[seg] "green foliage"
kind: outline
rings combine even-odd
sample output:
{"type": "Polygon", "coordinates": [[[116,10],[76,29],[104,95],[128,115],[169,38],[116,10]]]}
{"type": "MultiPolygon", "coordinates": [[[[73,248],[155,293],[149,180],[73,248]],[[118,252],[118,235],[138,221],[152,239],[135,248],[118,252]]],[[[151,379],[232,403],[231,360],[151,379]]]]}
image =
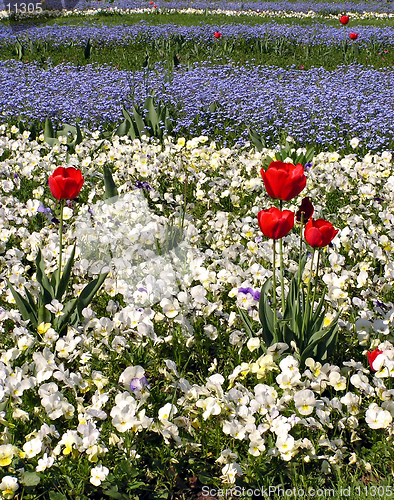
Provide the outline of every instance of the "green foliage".
{"type": "MultiPolygon", "coordinates": [[[[259,319],[262,326],[262,337],[266,347],[277,343],[296,344],[296,353],[300,360],[301,366],[304,366],[305,360],[310,357],[318,361],[327,362],[335,349],[337,342],[339,312],[333,319],[328,326],[324,328],[324,321],[327,310],[327,304],[325,300],[325,286],[321,292],[317,307],[313,310],[314,304],[309,302],[310,284],[306,296],[300,278],[304,269],[306,261],[306,255],[300,262],[301,268],[297,274],[293,276],[290,282],[289,291],[284,304],[284,308],[280,317],[275,309],[276,302],[272,299],[274,291],[271,291],[273,283],[271,278],[267,279],[262,287],[259,302],[259,319]]],[[[248,336],[253,337],[253,326],[245,311],[238,309],[248,336]]]]}
{"type": "Polygon", "coordinates": [[[84,48],[84,54],[85,60],[91,59],[90,58],[92,53],[92,45],[90,39],[91,38],[89,38],[84,48]]]}
{"type": "MultiPolygon", "coordinates": [[[[263,167],[266,170],[272,161],[284,161],[288,158],[291,159],[293,164],[296,165],[299,163],[304,166],[306,164],[311,162],[314,156],[315,152],[313,147],[311,147],[305,152],[297,152],[297,150],[292,143],[286,140],[283,145],[279,146],[279,150],[275,154],[275,160],[268,155],[264,158],[263,167]]],[[[254,130],[249,129],[249,134],[252,141],[258,151],[261,152],[266,146],[264,139],[254,130]]]]}
{"type": "Polygon", "coordinates": [[[143,110],[134,104],[133,107],[133,112],[131,115],[123,106],[122,113],[125,119],[115,131],[115,135],[122,136],[126,135],[133,139],[142,137],[142,135],[146,135],[149,137],[154,137],[162,141],[165,135],[170,134],[173,129],[173,123],[169,114],[169,109],[158,101],[157,103],[151,95],[146,99],[143,110]]]}
{"type": "Polygon", "coordinates": [[[112,173],[110,169],[107,165],[104,165],[104,188],[105,186],[104,200],[106,200],[114,198],[118,196],[118,191],[112,176],[112,173]]]}
{"type": "Polygon", "coordinates": [[[323,290],[319,303],[315,311],[310,310],[311,306],[306,301],[304,291],[299,289],[298,276],[294,276],[291,281],[283,316],[275,324],[274,317],[274,310],[269,304],[273,297],[269,292],[272,287],[271,278],[262,286],[259,305],[259,318],[263,328],[262,336],[266,345],[269,346],[278,342],[283,342],[288,344],[295,343],[302,367],[309,356],[318,361],[327,362],[335,349],[337,340],[339,314],[334,318],[328,327],[323,326],[326,312],[325,291],[323,290]]]}
{"type": "Polygon", "coordinates": [[[83,136],[80,128],[78,124],[72,126],[64,123],[63,127],[55,132],[52,122],[48,117],[45,122],[44,133],[44,139],[48,144],[52,146],[60,144],[59,137],[64,136],[68,139],[65,145],[66,145],[70,154],[73,154],[75,151],[75,147],[82,142],[83,136]],[[73,140],[69,140],[69,139],[73,138],[73,140]]]}
{"type": "Polygon", "coordinates": [[[9,287],[23,319],[30,322],[30,326],[33,330],[37,330],[38,326],[42,323],[51,323],[61,336],[66,333],[68,325],[74,326],[80,321],[82,310],[89,305],[95,295],[101,286],[108,273],[101,274],[85,286],[78,298],[74,298],[69,300],[65,303],[60,316],[50,311],[46,306],[51,304],[54,299],[62,303],[64,294],[66,293],[71,276],[71,271],[74,260],[75,252],[75,245],[65,266],[63,274],[59,278],[59,273],[56,269],[49,280],[45,272],[45,264],[40,248],[35,261],[37,281],[40,286],[40,292],[37,302],[33,296],[25,286],[24,290],[26,298],[13,287],[9,281],[7,281],[9,287]]]}

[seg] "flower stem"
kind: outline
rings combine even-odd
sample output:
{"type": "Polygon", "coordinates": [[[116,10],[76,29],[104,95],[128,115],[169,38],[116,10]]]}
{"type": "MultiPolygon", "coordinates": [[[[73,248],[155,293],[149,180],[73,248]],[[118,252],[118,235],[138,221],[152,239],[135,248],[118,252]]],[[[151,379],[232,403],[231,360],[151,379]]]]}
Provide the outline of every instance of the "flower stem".
{"type": "Polygon", "coordinates": [[[277,340],[277,308],[276,289],[276,265],[275,267],[276,259],[276,241],[277,240],[273,239],[273,302],[274,324],[274,341],[276,344],[277,340]]]}
{"type": "Polygon", "coordinates": [[[310,299],[311,286],[313,271],[313,265],[316,249],[314,249],[311,262],[310,271],[310,275],[308,284],[306,301],[303,320],[302,331],[302,341],[304,338],[305,328],[309,326],[308,323],[309,323],[310,299]]]}
{"type": "MultiPolygon", "coordinates": [[[[283,238],[280,238],[279,241],[280,249],[279,247],[280,253],[280,269],[281,289],[282,310],[282,317],[284,316],[285,306],[284,282],[283,259],[283,238]]],[[[280,200],[280,211],[282,211],[282,204],[283,204],[282,200],[280,200]]]]}
{"type": "Polygon", "coordinates": [[[61,273],[62,260],[63,236],[63,216],[64,200],[62,199],[60,203],[60,223],[59,242],[60,240],[59,249],[59,258],[58,277],[58,284],[60,283],[61,273]]]}
{"type": "Polygon", "coordinates": [[[321,253],[319,249],[318,254],[317,263],[315,280],[314,287],[314,291],[313,295],[311,308],[310,313],[310,318],[308,319],[311,319],[313,315],[313,309],[315,301],[318,283],[318,275],[320,259],[320,257],[321,253]]]}
{"type": "Polygon", "coordinates": [[[304,212],[301,212],[301,216],[300,235],[299,254],[299,258],[298,275],[298,290],[300,290],[301,278],[302,277],[301,272],[302,251],[303,235],[303,234],[304,212]]]}
{"type": "Polygon", "coordinates": [[[281,281],[281,290],[282,310],[282,316],[284,316],[285,306],[285,301],[284,284],[284,280],[283,261],[283,246],[282,242],[283,238],[280,238],[279,242],[280,246],[280,269],[281,277],[280,275],[281,281]]]}
{"type": "Polygon", "coordinates": [[[187,206],[187,194],[188,180],[188,176],[186,171],[185,178],[184,189],[183,208],[182,214],[181,229],[181,236],[183,236],[183,232],[185,215],[187,206]]]}

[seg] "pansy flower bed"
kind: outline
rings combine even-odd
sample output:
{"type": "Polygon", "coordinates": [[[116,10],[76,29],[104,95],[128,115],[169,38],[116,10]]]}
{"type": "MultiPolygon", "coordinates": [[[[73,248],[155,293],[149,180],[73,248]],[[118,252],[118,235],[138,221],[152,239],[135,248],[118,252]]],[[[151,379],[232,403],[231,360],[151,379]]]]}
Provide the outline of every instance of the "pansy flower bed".
{"type": "MultiPolygon", "coordinates": [[[[212,489],[257,488],[278,485],[302,487],[305,476],[320,486],[340,485],[343,476],[389,484],[388,460],[392,459],[394,344],[392,332],[394,317],[392,289],[394,281],[393,236],[393,155],[388,151],[371,155],[320,153],[303,169],[307,180],[285,204],[295,214],[306,195],[314,206],[313,218],[329,220],[339,232],[324,241],[319,276],[326,286],[324,327],[334,321],[334,311],[340,310],[337,348],[324,363],[310,357],[301,363],[296,343],[266,345],[258,311],[262,284],[272,277],[273,241],[262,234],[256,214],[272,207],[260,171],[268,156],[275,159],[276,150],[257,151],[248,143],[241,147],[221,148],[204,136],[192,139],[132,140],[125,137],[101,138],[99,132],[88,133],[70,154],[66,137],[51,147],[41,135],[34,141],[14,127],[2,126],[0,139],[1,297],[0,394],[1,398],[0,487],[4,498],[133,498],[164,498],[179,490],[190,496],[212,489]],[[52,299],[46,306],[52,317],[33,327],[16,303],[11,287],[29,301],[38,299],[43,273],[51,280],[58,267],[60,220],[62,224],[63,272],[75,245],[75,259],[63,301],[52,299]],[[66,312],[65,304],[105,271],[105,280],[79,319],[60,333],[55,327],[66,312]],[[73,185],[61,178],[64,164],[81,171],[73,185]],[[108,174],[104,167],[111,170],[116,196],[105,198],[108,174]],[[38,252],[43,256],[40,271],[36,267],[38,252]]],[[[299,223],[283,239],[284,293],[298,270],[299,223]]],[[[300,280],[306,285],[315,277],[310,275],[312,248],[303,242],[307,260],[300,280]]],[[[323,246],[311,234],[306,238],[313,246],[323,246]]],[[[281,263],[275,259],[277,274],[281,263]]]]}

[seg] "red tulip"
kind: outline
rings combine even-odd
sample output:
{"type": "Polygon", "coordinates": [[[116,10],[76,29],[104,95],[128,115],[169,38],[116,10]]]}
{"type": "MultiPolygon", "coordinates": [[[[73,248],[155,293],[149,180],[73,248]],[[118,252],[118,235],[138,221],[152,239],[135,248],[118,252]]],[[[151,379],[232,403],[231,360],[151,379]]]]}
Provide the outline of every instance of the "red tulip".
{"type": "Polygon", "coordinates": [[[218,39],[221,38],[222,34],[219,32],[215,32],[214,35],[214,37],[218,39]]]}
{"type": "Polygon", "coordinates": [[[280,161],[273,161],[270,164],[266,172],[262,167],[261,172],[262,178],[268,194],[271,198],[277,198],[285,201],[289,201],[299,194],[305,187],[306,183],[306,178],[304,174],[304,167],[300,164],[294,165],[280,161]]]}
{"type": "Polygon", "coordinates": [[[81,171],[72,167],[65,168],[59,166],[49,178],[48,181],[51,192],[54,197],[59,200],[71,200],[77,197],[82,187],[84,180],[81,171]]]}
{"type": "Polygon", "coordinates": [[[297,222],[301,222],[301,215],[303,212],[303,223],[306,224],[312,216],[314,212],[314,208],[312,203],[310,201],[309,197],[305,197],[302,201],[298,211],[296,213],[296,218],[297,222]]]}
{"type": "Polygon", "coordinates": [[[150,1],[149,4],[152,5],[155,3],[152,1],[150,1]]]}
{"type": "Polygon", "coordinates": [[[286,210],[282,211],[275,207],[271,207],[270,209],[260,211],[257,216],[258,220],[259,226],[264,235],[272,239],[279,239],[287,235],[294,226],[294,212],[286,210]]]}
{"type": "Polygon", "coordinates": [[[304,233],[305,239],[309,245],[315,248],[319,248],[327,246],[331,242],[338,232],[339,230],[335,229],[330,222],[320,219],[316,220],[310,219],[308,223],[306,224],[304,233]]]}
{"type": "Polygon", "coordinates": [[[342,15],[339,20],[342,23],[340,24],[347,25],[349,22],[349,16],[345,15],[342,15]]]}
{"type": "Polygon", "coordinates": [[[350,33],[350,35],[349,35],[351,40],[357,40],[358,36],[358,33],[350,33]]]}
{"type": "Polygon", "coordinates": [[[375,351],[369,352],[368,350],[367,355],[370,366],[373,372],[377,371],[373,368],[373,363],[379,354],[383,354],[381,353],[383,352],[378,349],[373,350],[375,351]]]}

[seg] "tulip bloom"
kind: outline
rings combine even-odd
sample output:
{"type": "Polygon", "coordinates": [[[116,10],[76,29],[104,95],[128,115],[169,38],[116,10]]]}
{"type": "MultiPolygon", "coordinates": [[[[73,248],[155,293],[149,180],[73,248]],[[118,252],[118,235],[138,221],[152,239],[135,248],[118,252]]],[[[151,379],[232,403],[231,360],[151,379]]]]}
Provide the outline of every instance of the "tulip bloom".
{"type": "Polygon", "coordinates": [[[77,197],[82,187],[84,180],[81,171],[72,167],[65,168],[63,167],[58,167],[48,179],[49,186],[52,194],[57,200],[71,200],[77,197]]]}
{"type": "Polygon", "coordinates": [[[378,349],[373,350],[375,351],[369,352],[368,350],[367,355],[368,359],[371,370],[375,372],[376,371],[373,367],[373,363],[377,357],[379,355],[383,352],[378,349]]]}
{"type": "Polygon", "coordinates": [[[221,38],[222,34],[219,32],[215,32],[214,35],[214,37],[218,39],[221,38]]]}
{"type": "Polygon", "coordinates": [[[270,164],[266,172],[262,167],[261,172],[262,178],[268,194],[271,198],[276,198],[285,201],[289,201],[299,194],[306,187],[306,178],[304,174],[304,167],[300,164],[294,165],[289,163],[285,163],[281,161],[273,161],[270,164]]]}
{"type": "Polygon", "coordinates": [[[357,40],[358,36],[358,33],[350,33],[350,35],[349,35],[351,40],[357,40]]]}
{"type": "Polygon", "coordinates": [[[306,224],[312,216],[314,212],[314,208],[312,203],[310,201],[309,197],[304,197],[306,198],[303,198],[300,206],[299,209],[296,213],[296,218],[297,222],[301,222],[301,216],[303,212],[303,218],[303,223],[306,224]]]}
{"type": "Polygon", "coordinates": [[[347,25],[349,22],[349,16],[345,15],[342,15],[339,20],[342,23],[340,24],[347,25]]]}
{"type": "Polygon", "coordinates": [[[282,211],[275,207],[271,207],[270,209],[260,211],[257,216],[258,220],[259,226],[264,235],[272,239],[279,239],[287,235],[294,226],[294,212],[286,210],[282,211]]]}
{"type": "Polygon", "coordinates": [[[305,239],[309,245],[315,248],[319,248],[327,246],[335,237],[339,230],[335,229],[330,222],[326,221],[323,219],[314,220],[312,219],[306,224],[304,233],[305,239]]]}

